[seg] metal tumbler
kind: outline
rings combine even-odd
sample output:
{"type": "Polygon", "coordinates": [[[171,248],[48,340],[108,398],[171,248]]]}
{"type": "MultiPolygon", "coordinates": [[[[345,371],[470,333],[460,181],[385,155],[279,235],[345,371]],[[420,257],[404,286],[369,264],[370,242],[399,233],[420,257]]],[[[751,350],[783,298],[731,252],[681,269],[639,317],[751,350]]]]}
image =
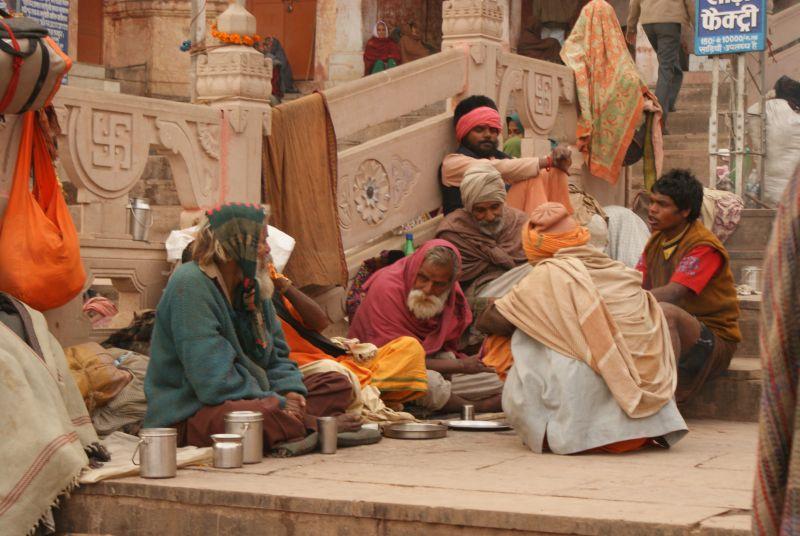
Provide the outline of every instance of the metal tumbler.
{"type": "Polygon", "coordinates": [[[225,434],[237,434],[242,436],[243,452],[243,463],[247,464],[252,463],[260,463],[263,458],[263,413],[259,411],[234,411],[226,414],[224,418],[225,422],[225,434]]]}
{"type": "Polygon", "coordinates": [[[242,436],[238,434],[213,434],[210,437],[213,442],[213,466],[216,468],[237,468],[242,467],[243,461],[243,451],[242,436]]]}
{"type": "Polygon", "coordinates": [[[337,432],[338,434],[336,417],[321,417],[317,419],[320,451],[323,454],[335,454],[337,449],[337,432]]]}
{"type": "Polygon", "coordinates": [[[131,457],[131,462],[140,466],[140,477],[145,478],[171,478],[176,476],[177,470],[177,430],[173,428],[150,428],[140,430],[140,440],[131,457]],[[138,451],[140,462],[135,459],[138,451]]]}
{"type": "Polygon", "coordinates": [[[474,404],[466,404],[462,406],[462,420],[469,421],[474,420],[474,404]]]}

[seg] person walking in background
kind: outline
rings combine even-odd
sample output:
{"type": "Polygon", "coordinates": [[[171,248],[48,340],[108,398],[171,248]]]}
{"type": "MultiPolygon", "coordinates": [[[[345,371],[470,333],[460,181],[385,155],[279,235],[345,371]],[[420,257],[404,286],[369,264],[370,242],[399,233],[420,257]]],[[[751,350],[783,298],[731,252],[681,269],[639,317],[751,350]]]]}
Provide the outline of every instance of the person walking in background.
{"type": "Polygon", "coordinates": [[[637,29],[637,25],[641,22],[648,39],[656,52],[659,65],[657,86],[655,93],[663,111],[663,121],[665,127],[668,112],[675,111],[675,103],[682,84],[683,73],[681,68],[682,30],[683,25],[691,25],[691,17],[694,12],[694,0],[630,0],[630,4],[627,22],[626,41],[635,46],[637,29]]]}

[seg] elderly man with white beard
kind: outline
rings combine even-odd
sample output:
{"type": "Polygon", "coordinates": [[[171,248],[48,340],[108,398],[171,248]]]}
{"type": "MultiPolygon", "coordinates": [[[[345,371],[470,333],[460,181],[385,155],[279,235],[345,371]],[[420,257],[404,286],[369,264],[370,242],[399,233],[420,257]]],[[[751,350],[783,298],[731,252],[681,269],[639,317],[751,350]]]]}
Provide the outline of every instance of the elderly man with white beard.
{"type": "Polygon", "coordinates": [[[145,392],[148,404],[144,427],[177,427],[180,443],[206,447],[211,444],[210,435],[224,432],[224,415],[231,411],[258,411],[264,415],[263,430],[265,450],[280,444],[302,440],[316,429],[316,417],[336,415],[341,432],[360,428],[360,417],[344,413],[354,398],[352,387],[346,376],[335,372],[304,376],[288,357],[289,351],[270,299],[273,287],[267,271],[267,215],[259,205],[238,203],[224,205],[208,211],[193,246],[193,261],[180,266],[170,279],[158,306],[151,347],[151,357],[145,380],[145,392]]]}
{"type": "Polygon", "coordinates": [[[528,221],[526,213],[506,205],[507,192],[501,174],[491,163],[478,159],[465,173],[460,188],[464,208],[458,209],[447,215],[437,229],[437,237],[449,241],[459,250],[462,260],[462,268],[459,281],[470,303],[483,287],[508,271],[527,262],[522,246],[522,230],[528,221]]]}
{"type": "Polygon", "coordinates": [[[376,272],[364,285],[365,296],[352,321],[349,336],[381,346],[399,337],[410,336],[419,340],[425,350],[428,386],[427,393],[419,402],[425,408],[446,413],[457,412],[464,404],[473,403],[477,411],[499,411],[502,383],[492,368],[484,366],[478,358],[466,356],[458,351],[459,340],[472,320],[472,315],[458,280],[461,269],[461,259],[458,250],[449,241],[434,239],[426,243],[414,254],[376,272]]]}

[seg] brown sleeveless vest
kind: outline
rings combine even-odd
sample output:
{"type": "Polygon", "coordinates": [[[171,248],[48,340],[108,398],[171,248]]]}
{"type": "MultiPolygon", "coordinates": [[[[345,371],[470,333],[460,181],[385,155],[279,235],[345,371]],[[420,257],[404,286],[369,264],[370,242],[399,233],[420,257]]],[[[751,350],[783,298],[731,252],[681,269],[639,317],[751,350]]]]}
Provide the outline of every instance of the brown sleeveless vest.
{"type": "Polygon", "coordinates": [[[717,274],[713,276],[701,293],[697,296],[692,292],[676,305],[693,315],[716,335],[722,339],[733,342],[742,341],[738,323],[739,313],[738,299],[732,274],[730,268],[730,260],[727,251],[715,235],[704,226],[700,220],[696,220],[689,227],[669,260],[664,259],[661,244],[662,232],[656,232],[652,235],[645,249],[645,257],[647,265],[647,273],[654,289],[668,284],[675,270],[684,256],[696,246],[705,245],[710,246],[717,250],[723,258],[723,263],[717,274]]]}

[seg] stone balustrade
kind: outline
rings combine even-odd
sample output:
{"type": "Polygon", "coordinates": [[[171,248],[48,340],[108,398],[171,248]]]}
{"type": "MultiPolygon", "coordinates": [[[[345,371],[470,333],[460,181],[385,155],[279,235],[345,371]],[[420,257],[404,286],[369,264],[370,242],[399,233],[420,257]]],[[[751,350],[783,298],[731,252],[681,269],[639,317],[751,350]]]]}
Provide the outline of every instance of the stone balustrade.
{"type": "MultiPolygon", "coordinates": [[[[495,99],[503,117],[511,110],[517,111],[526,130],[522,145],[523,155],[536,155],[550,152],[549,137],[568,142],[574,140],[577,117],[573,71],[565,67],[504,52],[501,39],[503,14],[496,0],[447,0],[443,6],[443,52],[325,91],[337,137],[344,138],[368,126],[392,120],[428,105],[447,100],[450,111],[457,100],[473,94],[483,94],[495,99]]],[[[397,230],[420,222],[442,205],[437,175],[443,157],[457,147],[451,115],[449,111],[339,152],[338,202],[341,232],[351,272],[363,258],[384,248],[396,246],[403,240],[397,230]]],[[[432,233],[433,225],[417,226],[425,238],[432,233]]]]}
{"type": "MultiPolygon", "coordinates": [[[[63,130],[59,140],[62,176],[78,187],[77,206],[73,207],[82,242],[82,253],[89,277],[111,279],[129,309],[151,308],[156,305],[168,274],[162,243],[133,242],[128,225],[127,196],[141,176],[150,152],[167,155],[187,226],[197,209],[227,201],[260,201],[262,137],[269,133],[270,111],[266,101],[272,64],[248,47],[225,46],[214,49],[198,62],[198,100],[206,104],[188,104],[66,87],[59,92],[54,104],[63,130]]],[[[342,138],[375,124],[395,119],[424,107],[447,100],[447,111],[339,152],[338,204],[341,230],[351,269],[369,252],[400,245],[399,229],[410,224],[420,240],[432,234],[436,222],[420,223],[441,205],[437,173],[442,157],[456,147],[452,122],[452,105],[466,95],[483,94],[495,99],[503,116],[512,109],[518,112],[526,130],[522,154],[540,154],[549,150],[549,137],[572,142],[576,120],[575,90],[572,72],[565,67],[517,56],[502,49],[503,13],[496,0],[446,0],[443,5],[443,52],[325,91],[337,136],[342,138]]],[[[51,327],[64,344],[86,339],[88,327],[82,324],[79,299],[50,314],[51,327]]],[[[0,125],[0,203],[14,164],[15,117],[0,125]]],[[[246,34],[251,22],[239,1],[219,18],[246,34]]]]}

